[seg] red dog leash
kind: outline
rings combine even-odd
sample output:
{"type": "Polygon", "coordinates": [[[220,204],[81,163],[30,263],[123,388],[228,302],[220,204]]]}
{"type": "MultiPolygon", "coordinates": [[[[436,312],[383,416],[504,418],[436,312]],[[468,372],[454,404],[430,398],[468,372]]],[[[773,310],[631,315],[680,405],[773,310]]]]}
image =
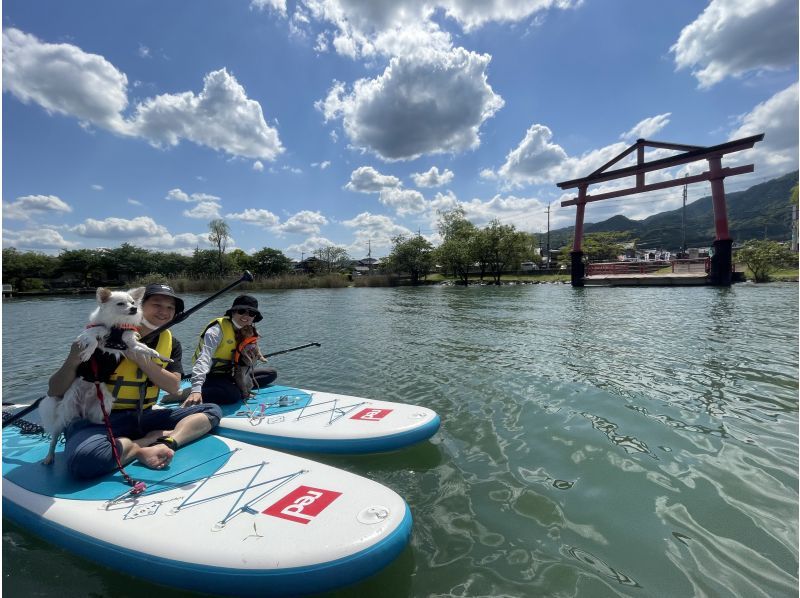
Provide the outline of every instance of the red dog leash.
{"type": "Polygon", "coordinates": [[[91,367],[95,378],[94,382],[97,396],[103,416],[106,429],[107,437],[111,445],[113,454],[119,471],[122,475],[126,483],[132,486],[131,494],[135,496],[143,493],[146,488],[146,483],[134,480],[125,470],[122,464],[116,445],[116,443],[110,423],[109,416],[105,407],[102,390],[100,389],[99,372],[99,368],[96,360],[93,355],[90,361],[91,367]]]}

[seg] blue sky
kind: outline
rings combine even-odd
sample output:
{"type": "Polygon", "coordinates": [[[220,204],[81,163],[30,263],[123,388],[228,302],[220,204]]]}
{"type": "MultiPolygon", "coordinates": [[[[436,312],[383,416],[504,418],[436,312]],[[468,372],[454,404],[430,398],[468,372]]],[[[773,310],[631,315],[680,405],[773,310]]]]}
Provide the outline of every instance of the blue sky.
{"type": "MultiPolygon", "coordinates": [[[[613,0],[257,0],[142,2],[6,0],[3,4],[2,133],[3,246],[52,253],[71,248],[116,247],[125,241],[146,248],[187,253],[206,246],[209,220],[223,217],[231,228],[233,246],[249,252],[271,246],[296,259],[326,245],[343,246],[353,258],[387,255],[393,236],[421,233],[437,244],[437,211],[462,205],[471,221],[481,226],[494,218],[529,232],[544,232],[550,203],[552,228],[573,224],[576,208],[559,206],[567,198],[554,183],[589,174],[640,138],[705,146],[764,132],[767,137],[751,151],[727,156],[722,165],[755,163],[755,174],[726,179],[726,189],[737,190],[798,168],[798,9],[796,0],[613,0]]],[[[636,219],[681,205],[682,188],[589,205],[586,221],[601,220],[618,213],[636,219]]],[[[702,162],[647,177],[648,183],[704,170],[702,162]]],[[[689,187],[690,200],[710,193],[707,182],[689,187]]],[[[647,159],[666,155],[657,149],[647,159]]]]}

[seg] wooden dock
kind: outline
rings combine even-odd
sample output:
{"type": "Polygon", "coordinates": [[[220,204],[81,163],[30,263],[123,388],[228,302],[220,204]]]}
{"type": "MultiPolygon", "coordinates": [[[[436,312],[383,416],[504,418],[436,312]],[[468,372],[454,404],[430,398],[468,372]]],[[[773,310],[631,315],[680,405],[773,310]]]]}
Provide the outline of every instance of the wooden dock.
{"type": "Polygon", "coordinates": [[[698,286],[710,284],[709,277],[705,272],[685,272],[681,273],[653,274],[628,273],[624,274],[604,274],[590,275],[583,278],[584,286],[698,286]]]}

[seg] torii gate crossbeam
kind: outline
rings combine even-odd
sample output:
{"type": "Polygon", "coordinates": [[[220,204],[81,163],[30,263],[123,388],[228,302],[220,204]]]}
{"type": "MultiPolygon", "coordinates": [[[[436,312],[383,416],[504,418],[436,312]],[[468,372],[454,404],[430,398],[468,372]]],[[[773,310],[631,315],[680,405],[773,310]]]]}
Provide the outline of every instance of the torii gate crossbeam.
{"type": "Polygon", "coordinates": [[[583,286],[584,270],[582,245],[585,207],[587,203],[710,180],[715,226],[714,253],[709,281],[716,285],[729,286],[731,282],[731,251],[732,241],[729,234],[724,189],[724,177],[754,172],[754,164],[723,168],[720,161],[723,155],[752,148],[758,142],[763,140],[764,133],[713,146],[703,147],[641,139],[610,161],[586,177],[557,183],[561,189],[578,188],[578,197],[561,202],[562,206],[577,205],[574,243],[572,253],[572,286],[583,286]],[[672,167],[704,159],[708,161],[709,169],[705,172],[696,175],[650,184],[645,183],[645,173],[672,167]],[[610,181],[631,176],[637,177],[635,186],[624,189],[593,195],[587,193],[589,185],[610,181]],[[649,162],[644,162],[644,152],[646,147],[683,151],[683,153],[649,162]],[[605,170],[634,151],[637,151],[637,165],[610,171],[605,170]]]}

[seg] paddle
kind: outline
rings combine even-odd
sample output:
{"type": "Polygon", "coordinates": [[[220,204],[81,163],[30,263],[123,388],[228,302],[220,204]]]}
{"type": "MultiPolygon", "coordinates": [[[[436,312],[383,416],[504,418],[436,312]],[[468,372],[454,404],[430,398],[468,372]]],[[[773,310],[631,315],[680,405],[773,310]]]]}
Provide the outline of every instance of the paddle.
{"type": "MultiPolygon", "coordinates": [[[[317,342],[312,342],[303,345],[291,348],[270,353],[263,356],[266,358],[272,357],[274,356],[291,352],[314,346],[320,348],[321,344],[317,342]]],[[[191,373],[182,375],[182,380],[185,380],[191,378],[191,373]]]]}
{"type": "MultiPolygon", "coordinates": [[[[149,333],[139,340],[144,342],[153,338],[165,330],[185,320],[192,314],[206,305],[227,291],[244,282],[249,282],[253,280],[252,274],[248,271],[244,271],[240,279],[232,283],[188,310],[175,315],[173,320],[149,333]]],[[[2,428],[6,427],[36,409],[45,397],[43,396],[34,401],[32,404],[15,413],[2,423],[2,428]]]]}

